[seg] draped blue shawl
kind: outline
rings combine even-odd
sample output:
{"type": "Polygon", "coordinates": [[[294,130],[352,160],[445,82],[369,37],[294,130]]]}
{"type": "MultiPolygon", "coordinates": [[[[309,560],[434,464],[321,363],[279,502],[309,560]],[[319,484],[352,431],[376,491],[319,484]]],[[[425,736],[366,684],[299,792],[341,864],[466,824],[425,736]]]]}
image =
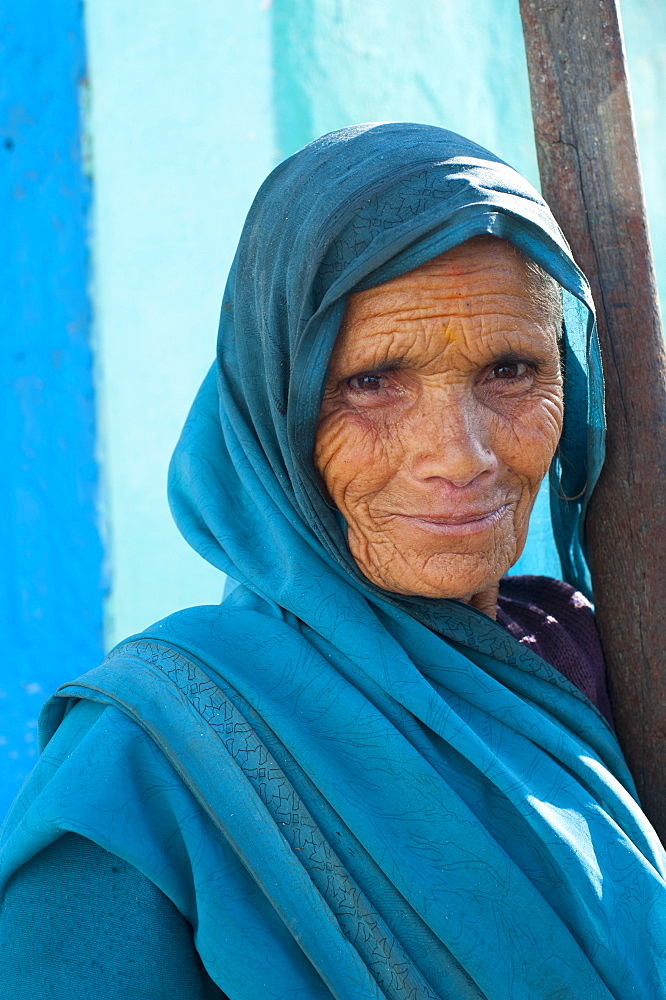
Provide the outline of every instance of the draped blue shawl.
{"type": "Polygon", "coordinates": [[[666,997],[666,857],[641,809],[613,732],[594,706],[557,671],[484,615],[457,601],[399,597],[378,589],[361,576],[349,554],[343,522],[321,495],[310,457],[327,365],[348,295],[396,276],[476,234],[490,233],[509,240],[547,270],[565,290],[565,425],[552,473],[553,523],[564,578],[583,590],[588,586],[581,527],[603,457],[603,395],[590,291],[548,209],[533,188],[496,156],[459,136],[435,127],[397,123],[351,127],[316,141],[277,167],[261,187],[247,220],[223,298],[217,360],[195,401],[173,460],[169,492],[175,517],[186,538],[202,555],[240,583],[221,605],[181,611],[116,647],[101,666],[60,689],[45,707],[41,721],[42,757],[4,825],[3,879],[66,829],[83,835],[132,863],[157,884],[194,926],[196,946],[210,975],[233,1000],[464,1000],[595,1000],[666,997]]]}

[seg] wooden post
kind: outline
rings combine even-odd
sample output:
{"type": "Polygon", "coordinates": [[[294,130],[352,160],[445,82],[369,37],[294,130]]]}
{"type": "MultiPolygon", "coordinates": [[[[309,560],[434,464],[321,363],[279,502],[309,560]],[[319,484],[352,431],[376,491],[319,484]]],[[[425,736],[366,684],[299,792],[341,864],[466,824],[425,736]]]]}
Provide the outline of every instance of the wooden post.
{"type": "Polygon", "coordinates": [[[666,359],[649,238],[617,0],[520,0],[529,74],[536,141],[543,194],[566,235],[578,263],[590,281],[597,311],[606,385],[608,431],[606,463],[590,505],[586,527],[598,623],[607,663],[611,701],[618,735],[646,813],[666,843],[666,359]]]}

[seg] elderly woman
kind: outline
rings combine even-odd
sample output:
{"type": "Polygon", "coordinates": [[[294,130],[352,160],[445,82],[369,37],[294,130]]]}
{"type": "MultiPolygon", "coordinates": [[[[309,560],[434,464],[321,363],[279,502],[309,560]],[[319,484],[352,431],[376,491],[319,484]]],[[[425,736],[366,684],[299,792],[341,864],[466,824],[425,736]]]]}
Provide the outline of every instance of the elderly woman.
{"type": "Polygon", "coordinates": [[[666,997],[666,856],[639,806],[611,724],[582,548],[585,509],[603,458],[602,386],[590,291],[548,209],[535,191],[500,159],[457,135],[432,127],[399,123],[359,126],[325,136],[279,166],[264,183],[249,214],[224,297],[216,364],[196,400],[173,461],[170,490],[174,515],[190,544],[239,584],[220,605],[178,613],[118,646],[101,666],[57,691],[41,717],[42,758],[11,811],[4,833],[3,997],[227,997],[231,1000],[597,1000],[666,997]],[[555,534],[565,581],[505,576],[522,551],[538,486],[550,469],[555,534]]]}

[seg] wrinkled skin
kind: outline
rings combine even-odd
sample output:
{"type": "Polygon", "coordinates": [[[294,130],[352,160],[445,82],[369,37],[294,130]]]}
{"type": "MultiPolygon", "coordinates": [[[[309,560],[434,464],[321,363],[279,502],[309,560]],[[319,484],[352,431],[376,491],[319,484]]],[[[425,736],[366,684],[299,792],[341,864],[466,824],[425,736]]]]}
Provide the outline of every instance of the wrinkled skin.
{"type": "Polygon", "coordinates": [[[525,262],[508,243],[492,237],[478,237],[383,285],[352,295],[332,354],[315,443],[314,461],[329,497],[347,520],[349,549],[363,574],[380,588],[403,594],[461,599],[495,617],[499,580],[518,558],[524,546],[530,514],[540,484],[549,467],[562,430],[563,400],[557,334],[552,314],[530,294],[525,262]]]}

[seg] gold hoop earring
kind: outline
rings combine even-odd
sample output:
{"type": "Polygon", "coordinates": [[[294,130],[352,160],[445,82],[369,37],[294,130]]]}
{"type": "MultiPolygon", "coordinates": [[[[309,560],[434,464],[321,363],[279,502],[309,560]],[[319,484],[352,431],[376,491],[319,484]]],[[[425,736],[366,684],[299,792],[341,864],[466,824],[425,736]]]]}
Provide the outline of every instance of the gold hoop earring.
{"type": "MultiPolygon", "coordinates": [[[[570,497],[559,491],[553,486],[551,481],[549,485],[552,493],[560,500],[570,502],[580,499],[587,492],[587,481],[579,493],[570,497]]],[[[561,490],[561,479],[559,486],[561,490]]]]}

